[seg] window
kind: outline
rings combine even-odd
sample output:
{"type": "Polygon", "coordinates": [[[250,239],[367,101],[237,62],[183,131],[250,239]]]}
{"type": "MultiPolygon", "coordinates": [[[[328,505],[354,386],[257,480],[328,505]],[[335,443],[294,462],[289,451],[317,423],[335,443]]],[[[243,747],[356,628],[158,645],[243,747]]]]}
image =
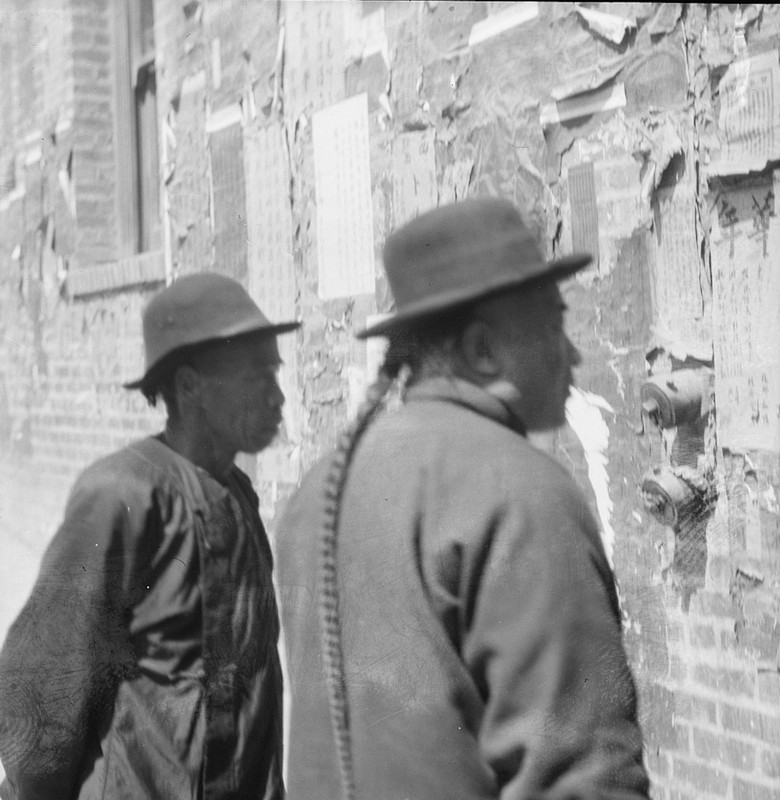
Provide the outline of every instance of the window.
{"type": "Polygon", "coordinates": [[[161,248],[162,230],[160,216],[160,189],[155,65],[154,18],[154,0],[133,0],[115,3],[117,101],[115,131],[117,150],[117,198],[121,256],[157,249],[161,248]]]}

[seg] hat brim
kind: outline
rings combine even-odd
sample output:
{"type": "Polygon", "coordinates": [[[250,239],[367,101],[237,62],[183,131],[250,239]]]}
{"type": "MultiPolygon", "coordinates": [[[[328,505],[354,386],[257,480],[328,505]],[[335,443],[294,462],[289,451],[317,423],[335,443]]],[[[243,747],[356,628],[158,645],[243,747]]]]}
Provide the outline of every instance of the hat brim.
{"type": "Polygon", "coordinates": [[[490,295],[537,281],[562,280],[574,274],[592,262],[590,254],[576,253],[543,264],[538,272],[513,279],[501,279],[492,284],[484,284],[477,290],[473,287],[450,291],[432,298],[427,298],[408,305],[403,310],[356,333],[356,338],[363,339],[378,336],[386,336],[394,331],[407,327],[422,319],[461,305],[482,299],[490,295]]]}
{"type": "Polygon", "coordinates": [[[301,327],[301,322],[295,321],[275,324],[268,326],[256,327],[239,330],[233,334],[216,337],[209,337],[189,342],[169,352],[148,367],[144,375],[138,379],[123,384],[123,388],[130,390],[143,390],[152,378],[157,378],[161,368],[166,364],[175,363],[184,352],[191,352],[203,346],[222,341],[226,341],[251,336],[273,336],[291,332],[301,327]]]}

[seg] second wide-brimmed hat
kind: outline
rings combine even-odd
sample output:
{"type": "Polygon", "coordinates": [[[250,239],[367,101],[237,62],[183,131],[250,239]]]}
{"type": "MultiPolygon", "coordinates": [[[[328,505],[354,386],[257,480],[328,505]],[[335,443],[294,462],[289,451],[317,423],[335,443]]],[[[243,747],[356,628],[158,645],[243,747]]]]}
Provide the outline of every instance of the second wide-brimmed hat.
{"type": "Polygon", "coordinates": [[[383,336],[447,310],[535,280],[548,279],[558,280],[570,276],[590,263],[591,256],[582,252],[551,261],[544,259],[536,238],[513,203],[500,198],[476,198],[453,203],[424,213],[395,231],[387,238],[384,250],[384,267],[396,306],[395,314],[360,331],[357,338],[383,336]]]}
{"type": "Polygon", "coordinates": [[[155,374],[178,353],[206,343],[253,334],[273,336],[291,331],[301,326],[297,321],[273,323],[267,318],[240,283],[224,275],[206,272],[183,276],[154,296],[143,312],[143,333],[145,353],[145,371],[143,377],[123,385],[129,389],[144,389],[155,374]]]}

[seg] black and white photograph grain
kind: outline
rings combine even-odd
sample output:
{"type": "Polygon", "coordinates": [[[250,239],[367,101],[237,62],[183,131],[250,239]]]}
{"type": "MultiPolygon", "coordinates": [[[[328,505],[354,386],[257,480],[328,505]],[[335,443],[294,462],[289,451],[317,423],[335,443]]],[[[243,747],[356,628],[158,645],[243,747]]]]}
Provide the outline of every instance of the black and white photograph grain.
{"type": "Polygon", "coordinates": [[[451,0],[0,0],[0,800],[780,800],[780,208],[780,4],[451,0]]]}

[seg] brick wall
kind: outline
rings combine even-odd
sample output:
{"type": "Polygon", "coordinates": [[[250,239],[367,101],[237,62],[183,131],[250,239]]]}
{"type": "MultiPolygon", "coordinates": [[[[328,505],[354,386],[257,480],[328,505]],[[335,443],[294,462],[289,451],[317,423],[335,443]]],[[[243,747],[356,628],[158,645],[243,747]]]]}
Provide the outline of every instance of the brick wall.
{"type": "Polygon", "coordinates": [[[14,102],[13,125],[4,117],[2,147],[16,166],[16,186],[0,195],[0,405],[3,465],[2,520],[14,520],[33,547],[41,547],[51,535],[74,477],[88,462],[160,426],[160,416],[139,397],[123,390],[120,384],[141,370],[140,311],[154,285],[141,285],[114,292],[112,282],[91,281],[100,291],[74,298],[75,270],[89,266],[111,272],[117,255],[116,175],[117,157],[114,145],[114,80],[112,3],[93,0],[64,0],[9,6],[2,11],[2,30],[13,46],[3,79],[14,102]]]}
{"type": "Polygon", "coordinates": [[[72,0],[72,58],[74,81],[74,98],[72,136],[72,178],[75,190],[77,227],[76,256],[80,262],[110,261],[118,256],[115,198],[115,160],[120,154],[115,153],[113,135],[113,116],[114,78],[112,58],[111,13],[110,4],[96,0],[72,0]]]}
{"type": "MultiPolygon", "coordinates": [[[[418,209],[469,195],[502,193],[520,203],[551,255],[571,251],[573,241],[591,241],[599,252],[595,265],[565,288],[571,333],[585,360],[578,374],[592,424],[604,424],[607,438],[595,446],[573,425],[541,442],[568,466],[593,503],[615,566],[625,618],[625,641],[637,680],[656,800],[769,798],[780,793],[780,596],[780,458],[772,449],[723,447],[717,412],[727,402],[716,380],[713,413],[689,428],[640,434],[640,388],[648,376],[694,366],[713,367],[713,199],[706,168],[720,147],[718,85],[745,37],[747,56],[780,49],[780,11],[697,4],[602,4],[602,12],[632,16],[637,26],[616,43],[594,29],[571,4],[535,4],[275,3],[157,0],[155,25],[159,123],[171,275],[213,268],[238,276],[275,316],[298,315],[305,327],[288,345],[286,440],[258,462],[256,475],[264,515],[271,524],[300,475],[332,443],[362,395],[372,354],[351,335],[372,314],[392,309],[378,258],[373,291],[322,299],[318,258],[315,115],[330,105],[365,92],[368,106],[368,166],[372,197],[368,215],[376,252],[388,232],[418,209]],[[703,518],[689,559],[679,557],[690,543],[648,513],[638,488],[652,466],[712,468],[718,500],[703,518]],[[584,87],[609,108],[576,115],[584,87]]],[[[160,416],[119,386],[142,366],[138,316],[154,285],[121,286],[94,280],[92,293],[71,298],[62,272],[89,264],[113,277],[117,237],[109,2],[70,0],[59,42],[44,59],[40,48],[14,54],[10,93],[18,91],[20,76],[46,84],[52,71],[67,77],[58,107],[51,92],[18,104],[12,127],[0,120],[0,156],[19,162],[26,192],[0,195],[0,432],[12,457],[0,475],[6,506],[24,506],[27,534],[40,543],[49,535],[74,472],[91,459],[160,425],[160,416]],[[74,187],[75,221],[62,185],[69,168],[74,187]],[[28,135],[43,130],[39,157],[30,156],[28,135]],[[59,118],[73,118],[51,137],[54,106],[59,118]],[[54,219],[55,240],[47,239],[46,219],[54,219]]],[[[17,46],[43,18],[32,15],[14,20],[17,46]]]]}

